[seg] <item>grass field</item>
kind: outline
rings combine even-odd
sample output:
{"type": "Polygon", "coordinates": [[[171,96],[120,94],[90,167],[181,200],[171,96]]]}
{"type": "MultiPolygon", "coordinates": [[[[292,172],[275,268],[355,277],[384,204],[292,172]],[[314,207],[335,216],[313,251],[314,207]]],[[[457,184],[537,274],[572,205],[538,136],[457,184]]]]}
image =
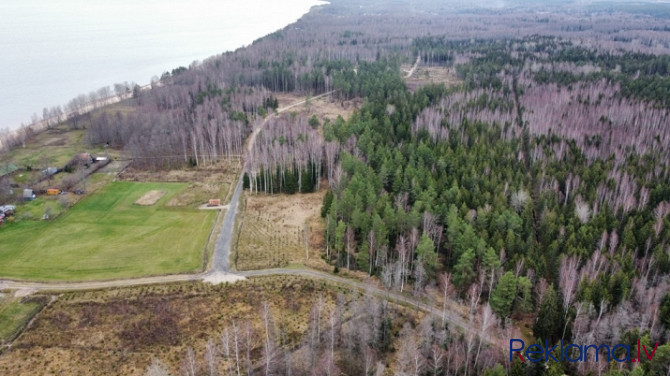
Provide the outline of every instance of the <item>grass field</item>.
{"type": "Polygon", "coordinates": [[[203,249],[217,213],[186,208],[174,208],[166,205],[172,198],[186,188],[188,184],[178,183],[148,183],[112,182],[92,195],[83,199],[68,211],[53,221],[18,221],[0,228],[0,277],[34,280],[92,280],[122,278],[196,271],[202,267],[203,249]],[[167,192],[154,206],[134,206],[135,201],[152,189],[167,192]]]}
{"type": "Polygon", "coordinates": [[[34,135],[26,141],[25,147],[17,147],[6,153],[0,154],[0,165],[12,163],[16,164],[20,168],[24,168],[27,166],[32,166],[36,173],[49,166],[53,166],[62,168],[72,157],[79,153],[85,152],[89,152],[95,155],[100,153],[114,157],[119,155],[119,151],[109,148],[105,149],[100,146],[91,146],[84,139],[85,131],[80,129],[76,130],[72,130],[68,124],[61,124],[49,130],[44,131],[34,135]]]}
{"type": "Polygon", "coordinates": [[[136,170],[131,166],[117,177],[122,181],[139,181],[172,182],[188,183],[187,187],[167,201],[167,206],[183,207],[184,206],[196,208],[212,199],[218,198],[224,203],[228,202],[232,193],[231,189],[237,181],[241,166],[239,160],[223,161],[210,165],[164,171],[156,171],[136,170]]]}
{"type": "Polygon", "coordinates": [[[43,303],[37,299],[33,300],[22,301],[19,299],[8,297],[0,299],[0,344],[4,344],[10,342],[13,338],[17,336],[20,331],[35,314],[40,310],[43,305],[43,303]]]}

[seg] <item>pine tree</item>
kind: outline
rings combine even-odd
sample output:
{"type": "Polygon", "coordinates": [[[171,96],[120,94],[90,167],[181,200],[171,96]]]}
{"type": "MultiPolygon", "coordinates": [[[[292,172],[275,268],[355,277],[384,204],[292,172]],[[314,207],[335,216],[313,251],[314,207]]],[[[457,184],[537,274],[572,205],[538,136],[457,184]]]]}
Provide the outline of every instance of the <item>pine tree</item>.
{"type": "Polygon", "coordinates": [[[418,245],[416,250],[417,256],[423,263],[427,277],[431,279],[435,277],[440,265],[437,252],[435,251],[435,247],[433,241],[425,234],[423,234],[418,245]]]}
{"type": "Polygon", "coordinates": [[[508,317],[511,313],[512,307],[516,294],[517,284],[517,280],[512,272],[508,270],[500,279],[496,287],[492,293],[490,304],[495,313],[501,317],[508,317]]]}
{"type": "Polygon", "coordinates": [[[563,325],[562,326],[563,318],[561,303],[552,284],[545,293],[542,301],[536,322],[533,327],[533,332],[536,338],[543,340],[547,339],[551,345],[561,337],[563,325]]]}
{"type": "Polygon", "coordinates": [[[525,313],[531,312],[533,308],[532,299],[532,283],[528,278],[524,276],[520,276],[517,280],[517,296],[516,300],[514,304],[514,312],[525,313]]]}
{"type": "Polygon", "coordinates": [[[468,249],[460,256],[454,268],[453,276],[454,283],[457,287],[462,288],[466,288],[472,281],[475,275],[474,265],[475,255],[474,250],[468,249]]]}

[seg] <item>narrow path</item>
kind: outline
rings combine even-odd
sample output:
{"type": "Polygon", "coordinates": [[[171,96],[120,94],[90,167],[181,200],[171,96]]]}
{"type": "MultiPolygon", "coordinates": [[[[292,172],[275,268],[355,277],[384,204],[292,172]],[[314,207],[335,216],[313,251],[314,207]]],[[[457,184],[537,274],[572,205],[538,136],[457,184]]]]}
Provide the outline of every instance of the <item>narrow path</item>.
{"type": "Polygon", "coordinates": [[[276,113],[277,114],[287,111],[287,110],[292,108],[303,104],[309,101],[319,99],[332,94],[333,93],[338,90],[332,90],[330,91],[305,100],[297,102],[277,110],[276,113]]]}
{"type": "Polygon", "coordinates": [[[60,291],[89,290],[111,288],[128,287],[153,284],[177,282],[197,281],[203,278],[201,274],[178,274],[174,275],[169,275],[118,280],[77,282],[32,282],[14,281],[8,280],[4,281],[0,281],[0,289],[22,290],[41,291],[60,291]]]}
{"type": "Polygon", "coordinates": [[[404,77],[406,78],[410,78],[413,74],[418,66],[420,62],[420,55],[418,55],[416,60],[414,64],[410,70],[405,72],[407,72],[407,75],[404,77]]]}

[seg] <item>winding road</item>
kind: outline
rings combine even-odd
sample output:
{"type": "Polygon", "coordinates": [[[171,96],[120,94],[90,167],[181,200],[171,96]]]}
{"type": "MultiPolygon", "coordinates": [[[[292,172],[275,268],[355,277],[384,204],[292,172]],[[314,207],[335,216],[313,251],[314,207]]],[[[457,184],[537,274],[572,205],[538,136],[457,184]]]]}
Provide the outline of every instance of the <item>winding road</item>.
{"type": "MultiPolygon", "coordinates": [[[[370,284],[311,269],[299,269],[295,268],[255,270],[251,271],[231,271],[230,262],[230,250],[233,237],[239,199],[242,191],[244,172],[243,168],[237,183],[215,244],[213,258],[210,269],[202,273],[192,274],[181,274],[101,281],[67,282],[35,282],[4,280],[0,280],[0,289],[20,290],[24,294],[40,291],[64,291],[87,290],[127,287],[155,284],[194,281],[202,281],[214,283],[232,282],[250,277],[257,277],[283,275],[302,276],[326,281],[399,303],[416,307],[416,309],[432,314],[444,319],[454,326],[466,332],[472,333],[480,331],[464,319],[453,308],[443,313],[442,309],[425,303],[420,300],[398,293],[382,289],[370,284]]],[[[256,136],[267,122],[268,118],[255,129],[250,136],[247,148],[251,152],[256,136]]],[[[277,110],[274,116],[308,101],[303,100],[277,110]]],[[[315,100],[331,94],[333,91],[311,98],[315,100]]],[[[492,341],[485,334],[481,335],[488,342],[492,341]]]]}

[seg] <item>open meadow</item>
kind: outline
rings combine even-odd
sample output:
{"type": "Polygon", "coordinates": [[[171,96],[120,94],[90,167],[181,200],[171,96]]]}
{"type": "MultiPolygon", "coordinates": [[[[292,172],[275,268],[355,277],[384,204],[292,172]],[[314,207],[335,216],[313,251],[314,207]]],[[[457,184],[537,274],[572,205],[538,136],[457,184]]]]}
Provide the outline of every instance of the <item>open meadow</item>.
{"type": "Polygon", "coordinates": [[[198,271],[202,266],[204,249],[216,215],[214,211],[201,211],[191,208],[168,206],[169,202],[188,186],[183,183],[150,183],[112,182],[92,195],[85,198],[59,217],[50,221],[23,220],[3,226],[0,231],[0,277],[33,280],[93,280],[123,278],[198,271]],[[152,205],[138,205],[134,203],[150,191],[160,191],[162,196],[152,205]]]}

